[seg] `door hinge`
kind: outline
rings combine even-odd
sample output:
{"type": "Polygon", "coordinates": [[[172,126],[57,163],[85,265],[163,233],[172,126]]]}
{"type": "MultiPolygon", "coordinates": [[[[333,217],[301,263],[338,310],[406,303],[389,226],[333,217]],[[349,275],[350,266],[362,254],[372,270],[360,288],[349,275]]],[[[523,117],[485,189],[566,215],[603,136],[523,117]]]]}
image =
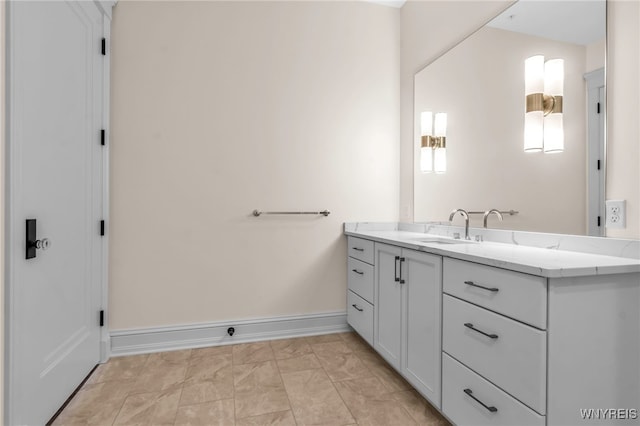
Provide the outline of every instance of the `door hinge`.
{"type": "Polygon", "coordinates": [[[600,112],[600,102],[598,102],[597,105],[597,114],[600,114],[601,110],[600,112]]]}
{"type": "Polygon", "coordinates": [[[100,222],[100,236],[104,236],[105,234],[105,222],[106,221],[102,220],[100,222]]]}
{"type": "Polygon", "coordinates": [[[99,315],[99,326],[102,327],[104,326],[104,310],[100,310],[99,315]]]}
{"type": "Polygon", "coordinates": [[[106,55],[106,38],[102,38],[101,43],[101,51],[102,55],[106,55]]]}
{"type": "Polygon", "coordinates": [[[597,160],[597,170],[600,170],[601,168],[601,161],[599,160],[597,160]]]}
{"type": "Polygon", "coordinates": [[[601,227],[601,216],[598,216],[597,219],[597,226],[600,227],[601,227]]]}
{"type": "Polygon", "coordinates": [[[103,129],[101,129],[101,145],[104,146],[105,146],[106,142],[106,131],[103,129]]]}

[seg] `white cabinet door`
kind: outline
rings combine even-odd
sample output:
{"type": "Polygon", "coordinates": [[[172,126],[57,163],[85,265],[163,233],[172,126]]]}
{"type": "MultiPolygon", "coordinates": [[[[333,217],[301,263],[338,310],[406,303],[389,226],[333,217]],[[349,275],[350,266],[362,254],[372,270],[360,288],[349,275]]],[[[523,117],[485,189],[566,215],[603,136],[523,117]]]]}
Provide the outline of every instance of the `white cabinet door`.
{"type": "Polygon", "coordinates": [[[402,277],[405,281],[403,292],[402,337],[402,374],[409,382],[437,408],[441,407],[441,309],[442,279],[442,257],[406,249],[402,251],[402,277]]]}
{"type": "Polygon", "coordinates": [[[376,243],[375,248],[376,281],[374,307],[374,348],[396,369],[400,369],[401,329],[402,287],[400,276],[400,260],[402,250],[398,247],[376,243]]]}

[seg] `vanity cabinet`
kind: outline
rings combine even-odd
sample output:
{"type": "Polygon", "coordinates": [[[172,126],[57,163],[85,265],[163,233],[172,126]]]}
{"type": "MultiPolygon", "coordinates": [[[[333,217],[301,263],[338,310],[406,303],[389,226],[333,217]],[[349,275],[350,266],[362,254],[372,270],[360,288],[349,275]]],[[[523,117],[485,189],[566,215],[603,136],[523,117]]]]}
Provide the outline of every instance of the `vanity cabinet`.
{"type": "MultiPolygon", "coordinates": [[[[460,260],[445,258],[443,267],[443,351],[464,365],[543,416],[546,411],[546,362],[547,348],[546,344],[547,282],[544,278],[460,260]]],[[[459,410],[449,408],[449,401],[445,400],[442,407],[455,419],[459,410]]],[[[469,396],[466,400],[468,404],[477,405],[477,401],[469,396]]]]}
{"type": "Polygon", "coordinates": [[[442,257],[413,250],[399,248],[391,245],[375,243],[375,297],[376,303],[374,311],[374,348],[418,390],[436,406],[440,407],[441,361],[441,291],[442,257]]]}
{"type": "Polygon", "coordinates": [[[546,331],[547,295],[547,282],[544,278],[460,260],[446,258],[443,265],[443,350],[447,357],[443,371],[444,384],[442,411],[457,424],[467,424],[473,421],[473,417],[468,417],[472,412],[487,417],[487,424],[503,424],[514,419],[510,413],[528,419],[527,424],[544,424],[546,409],[547,335],[546,331]]]}
{"type": "MultiPolygon", "coordinates": [[[[640,291],[639,273],[562,278],[546,278],[445,257],[443,264],[443,385],[442,412],[456,424],[506,425],[510,424],[555,425],[579,424],[585,421],[580,412],[604,407],[620,409],[620,424],[637,424],[640,395],[640,317],[638,310],[640,291]]],[[[599,418],[606,423],[616,420],[599,418]]]]}
{"type": "Polygon", "coordinates": [[[394,245],[395,232],[381,233],[382,242],[349,236],[348,322],[365,340],[420,393],[455,425],[521,425],[554,426],[580,424],[639,424],[640,410],[640,273],[633,269],[603,275],[601,267],[592,267],[594,260],[604,265],[615,261],[608,257],[568,252],[554,253],[552,268],[531,269],[530,253],[542,258],[538,262],[548,266],[548,253],[522,249],[520,263],[499,261],[483,256],[478,263],[467,259],[469,254],[438,247],[432,250],[438,254],[415,250],[408,237],[394,245]],[[580,268],[594,268],[590,275],[584,274],[580,268]],[[582,416],[590,412],[597,417],[585,420],[582,416]],[[557,265],[570,265],[571,269],[563,269],[557,265]]]}

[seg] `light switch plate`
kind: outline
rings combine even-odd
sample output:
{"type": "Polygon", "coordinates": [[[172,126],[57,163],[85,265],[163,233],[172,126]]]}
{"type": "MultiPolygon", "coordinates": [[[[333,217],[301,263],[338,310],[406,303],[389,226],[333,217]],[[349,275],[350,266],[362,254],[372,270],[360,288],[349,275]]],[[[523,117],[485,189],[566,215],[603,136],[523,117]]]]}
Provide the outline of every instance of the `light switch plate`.
{"type": "Polygon", "coordinates": [[[606,200],[606,227],[612,229],[612,228],[619,229],[626,227],[626,200],[606,200]]]}

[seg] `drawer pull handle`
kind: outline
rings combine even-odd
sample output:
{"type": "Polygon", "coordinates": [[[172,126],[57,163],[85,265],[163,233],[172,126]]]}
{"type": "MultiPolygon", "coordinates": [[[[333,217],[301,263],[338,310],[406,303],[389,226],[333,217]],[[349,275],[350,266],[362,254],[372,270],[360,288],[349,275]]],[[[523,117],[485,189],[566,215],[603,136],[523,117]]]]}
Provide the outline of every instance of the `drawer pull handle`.
{"type": "Polygon", "coordinates": [[[352,304],[353,307],[360,312],[363,312],[363,309],[358,307],[356,304],[352,304]]]}
{"type": "Polygon", "coordinates": [[[471,286],[483,289],[489,291],[494,292],[498,292],[499,290],[499,289],[494,287],[494,288],[487,287],[480,285],[476,284],[472,281],[464,281],[464,283],[470,286],[471,286]]]}
{"type": "Polygon", "coordinates": [[[364,248],[354,247],[351,249],[362,252],[365,250],[363,249],[364,248]]]}
{"type": "Polygon", "coordinates": [[[394,281],[396,282],[400,282],[400,278],[398,272],[398,265],[400,260],[400,256],[395,256],[394,265],[394,281]]]}
{"type": "Polygon", "coordinates": [[[488,406],[478,399],[473,395],[472,390],[467,388],[468,389],[464,389],[464,392],[474,400],[484,407],[484,408],[493,413],[497,412],[499,410],[494,406],[488,406]]]}
{"type": "Polygon", "coordinates": [[[495,334],[489,334],[482,331],[478,329],[474,328],[473,324],[471,323],[465,323],[464,326],[483,335],[488,337],[492,339],[498,339],[499,336],[495,334]]]}
{"type": "Polygon", "coordinates": [[[357,274],[362,275],[364,275],[364,272],[358,271],[357,269],[353,269],[351,270],[357,274]]]}

